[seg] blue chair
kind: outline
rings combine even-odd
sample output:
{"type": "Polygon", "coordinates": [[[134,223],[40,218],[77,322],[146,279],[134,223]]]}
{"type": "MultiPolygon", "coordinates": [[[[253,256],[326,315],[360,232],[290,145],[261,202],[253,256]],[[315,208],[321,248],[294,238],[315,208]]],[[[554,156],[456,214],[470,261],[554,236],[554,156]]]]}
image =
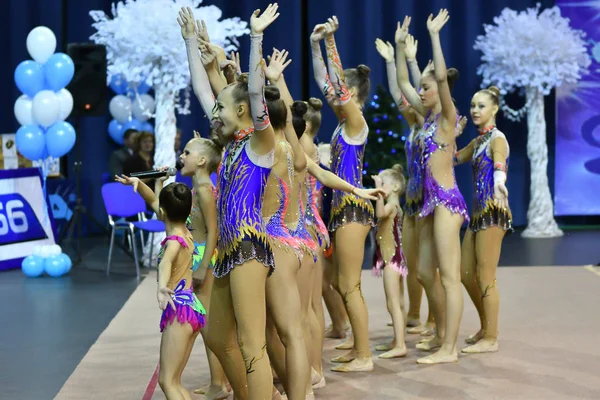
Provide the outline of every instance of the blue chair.
{"type": "MultiPolygon", "coordinates": [[[[163,222],[159,220],[146,220],[144,213],[146,210],[146,205],[143,199],[139,193],[135,193],[132,188],[117,182],[107,183],[102,186],[102,195],[108,216],[109,224],[111,227],[111,234],[109,251],[107,269],[106,271],[109,275],[113,249],[115,233],[116,230],[125,230],[129,232],[131,237],[136,269],[136,274],[139,280],[139,263],[135,238],[136,230],[140,232],[141,240],[143,244],[142,232],[147,232],[151,238],[153,244],[155,233],[165,232],[165,226],[163,222]],[[130,222],[122,219],[134,216],[138,216],[141,220],[130,222]]],[[[154,259],[151,246],[150,260],[154,259]]]]}

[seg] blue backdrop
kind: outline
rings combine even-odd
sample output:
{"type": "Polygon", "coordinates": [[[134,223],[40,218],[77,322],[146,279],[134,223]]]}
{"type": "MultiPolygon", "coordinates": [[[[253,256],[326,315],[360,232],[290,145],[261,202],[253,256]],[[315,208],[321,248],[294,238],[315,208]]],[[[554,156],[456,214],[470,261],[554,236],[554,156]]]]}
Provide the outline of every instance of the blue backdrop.
{"type": "MultiPolygon", "coordinates": [[[[431,56],[431,47],[425,24],[428,15],[443,7],[448,8],[451,18],[441,34],[447,65],[458,68],[461,76],[453,93],[460,111],[467,115],[471,96],[477,91],[481,80],[475,71],[480,62],[480,54],[472,49],[477,35],[483,34],[483,23],[489,23],[506,7],[521,10],[540,2],[543,8],[554,6],[554,1],[518,0],[472,0],[467,3],[445,0],[343,0],[284,0],[280,2],[281,16],[267,32],[264,45],[265,55],[273,47],[289,49],[293,61],[285,75],[294,97],[321,96],[312,78],[308,37],[314,25],[323,22],[331,15],[337,15],[340,21],[340,29],[335,37],[344,67],[352,67],[362,63],[371,66],[372,88],[382,83],[387,87],[384,62],[375,50],[374,41],[379,37],[392,42],[397,21],[408,15],[413,16],[411,31],[419,41],[418,59],[422,68],[431,56]]],[[[25,45],[26,37],[30,30],[39,25],[47,26],[54,31],[58,42],[57,51],[63,51],[63,3],[67,3],[66,16],[66,42],[87,42],[94,32],[88,12],[93,9],[102,9],[109,13],[111,0],[66,1],[56,0],[5,0],[4,13],[0,13],[0,32],[5,44],[4,62],[0,63],[1,86],[0,91],[0,132],[15,132],[18,124],[13,114],[13,105],[19,94],[12,77],[18,63],[29,58],[25,45]]],[[[108,156],[118,146],[108,137],[107,128],[110,118],[107,110],[105,116],[83,118],[77,130],[77,144],[84,155],[83,176],[86,202],[93,215],[101,221],[105,221],[105,213],[100,194],[101,176],[107,170],[108,156]]],[[[511,147],[511,161],[508,184],[515,225],[525,225],[529,196],[529,166],[526,154],[527,131],[525,122],[514,124],[500,118],[497,125],[508,137],[511,147]]],[[[255,0],[237,1],[225,0],[207,0],[204,5],[214,4],[222,9],[225,17],[238,16],[247,21],[253,9],[266,7],[269,1],[255,0]]],[[[191,137],[193,129],[206,130],[207,126],[198,103],[193,98],[190,116],[178,116],[178,126],[184,131],[183,144],[191,137]]],[[[550,157],[549,173],[552,192],[554,180],[554,95],[546,98],[546,111],[550,157]]],[[[466,165],[456,169],[459,186],[470,206],[472,189],[470,168],[466,165]]],[[[332,112],[326,109],[319,138],[328,141],[337,123],[332,112]]],[[[466,145],[476,134],[475,129],[470,125],[459,140],[459,146],[466,145]]],[[[241,56],[247,61],[249,42],[247,37],[241,40],[241,56]]],[[[523,104],[523,98],[511,95],[507,101],[515,108],[523,104]]],[[[149,35],[148,40],[159,40],[141,26],[139,35],[149,35]]],[[[74,157],[69,155],[69,177],[73,178],[72,165],[74,157]]]]}

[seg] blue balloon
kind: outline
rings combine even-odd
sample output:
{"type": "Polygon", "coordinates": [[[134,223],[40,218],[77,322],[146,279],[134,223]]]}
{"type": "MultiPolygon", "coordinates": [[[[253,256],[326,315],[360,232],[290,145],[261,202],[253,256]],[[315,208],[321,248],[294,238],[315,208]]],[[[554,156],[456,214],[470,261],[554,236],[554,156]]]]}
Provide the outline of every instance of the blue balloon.
{"type": "Polygon", "coordinates": [[[57,257],[61,258],[65,266],[65,273],[71,272],[70,271],[72,267],[72,261],[68,255],[64,253],[62,253],[57,257]]]}
{"type": "Polygon", "coordinates": [[[138,86],[137,85],[137,90],[138,94],[147,94],[151,88],[146,82],[145,80],[142,80],[138,86]]]}
{"type": "Polygon", "coordinates": [[[113,75],[111,78],[109,85],[112,90],[117,94],[124,94],[126,93],[128,88],[128,84],[123,75],[119,74],[120,75],[113,75]]]}
{"type": "Polygon", "coordinates": [[[44,70],[45,80],[47,88],[56,92],[59,91],[67,86],[73,78],[75,69],[72,59],[67,55],[63,53],[54,53],[43,66],[44,70]]]}
{"type": "Polygon", "coordinates": [[[38,92],[44,89],[44,71],[42,65],[34,61],[28,60],[20,63],[17,67],[14,74],[15,83],[21,92],[30,98],[33,99],[38,92]]]}
{"type": "Polygon", "coordinates": [[[131,119],[131,120],[124,124],[123,127],[123,132],[124,132],[128,129],[134,129],[140,131],[142,127],[142,123],[138,120],[134,119],[131,119]]]}
{"type": "Polygon", "coordinates": [[[21,266],[23,272],[26,276],[31,277],[38,277],[43,273],[44,269],[44,259],[38,256],[31,255],[23,259],[21,266]]]}
{"type": "Polygon", "coordinates": [[[46,132],[46,147],[49,155],[55,158],[61,157],[68,153],[74,146],[76,139],[76,134],[72,125],[65,121],[59,121],[49,127],[46,132]]]}
{"type": "Polygon", "coordinates": [[[124,132],[124,125],[117,121],[118,120],[113,119],[109,124],[108,128],[109,136],[116,142],[121,145],[125,144],[124,143],[124,136],[123,138],[124,132]]]}
{"type": "Polygon", "coordinates": [[[44,262],[44,269],[47,274],[53,277],[59,277],[63,275],[66,271],[66,265],[63,259],[59,256],[55,256],[47,257],[44,262]]]}
{"type": "Polygon", "coordinates": [[[44,158],[44,154],[46,149],[46,141],[42,129],[36,125],[24,125],[17,130],[16,137],[16,142],[17,150],[25,157],[34,161],[44,158]]]}
{"type": "Polygon", "coordinates": [[[142,123],[141,122],[141,126],[140,130],[142,131],[154,133],[154,129],[153,125],[150,122],[146,121],[142,123]]]}

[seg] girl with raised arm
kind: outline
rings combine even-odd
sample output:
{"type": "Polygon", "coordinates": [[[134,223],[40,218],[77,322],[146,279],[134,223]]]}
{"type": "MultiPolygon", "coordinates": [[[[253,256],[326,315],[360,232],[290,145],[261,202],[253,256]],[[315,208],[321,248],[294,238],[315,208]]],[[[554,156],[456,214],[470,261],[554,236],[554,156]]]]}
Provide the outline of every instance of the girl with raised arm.
{"type": "Polygon", "coordinates": [[[503,239],[506,233],[512,231],[512,217],[508,202],[508,192],[505,185],[509,156],[509,146],[505,136],[496,126],[495,116],[499,108],[499,89],[493,86],[476,92],[471,101],[471,117],[479,132],[479,136],[456,154],[455,165],[471,161],[473,172],[473,210],[469,227],[464,236],[462,246],[462,268],[461,279],[479,314],[481,325],[479,332],[467,338],[466,343],[472,345],[463,349],[462,353],[475,353],[494,352],[498,350],[498,333],[499,297],[496,281],[496,271],[500,256],[503,239]]]}
{"type": "MultiPolygon", "coordinates": [[[[354,338],[354,347],[349,353],[332,359],[332,362],[343,364],[333,368],[334,371],[345,372],[372,371],[373,367],[369,345],[368,314],[360,286],[365,240],[374,223],[374,212],[372,204],[354,195],[334,190],[329,230],[333,233],[335,266],[337,274],[337,278],[334,283],[343,300],[350,319],[354,338]]],[[[315,77],[324,94],[334,109],[340,124],[332,136],[332,171],[341,178],[358,187],[362,187],[362,175],[364,151],[369,129],[362,113],[362,106],[368,95],[369,89],[369,68],[361,64],[355,69],[343,70],[335,42],[334,34],[338,27],[337,17],[333,16],[326,24],[315,27],[315,33],[321,33],[321,38],[325,38],[329,73],[335,99],[331,101],[332,91],[324,77],[327,76],[322,69],[315,69],[315,77]]],[[[313,61],[320,56],[320,48],[313,46],[313,61]]]]}
{"type": "Polygon", "coordinates": [[[398,82],[403,93],[416,111],[425,117],[421,141],[420,158],[423,164],[423,205],[417,220],[417,228],[419,242],[418,269],[419,277],[427,293],[434,313],[437,329],[436,335],[430,341],[418,344],[417,348],[425,350],[439,349],[436,353],[424,358],[418,359],[417,363],[428,364],[454,362],[458,360],[456,348],[456,344],[463,307],[462,289],[460,283],[460,227],[468,217],[465,202],[456,184],[453,165],[453,157],[456,146],[455,140],[458,124],[457,112],[451,97],[451,87],[456,77],[456,70],[447,71],[440,43],[439,32],[449,18],[447,11],[443,8],[437,17],[429,16],[427,26],[432,41],[434,70],[421,77],[421,88],[418,94],[410,85],[403,46],[408,35],[409,17],[405,18],[403,25],[398,24],[396,35],[398,62],[398,82]],[[441,277],[441,286],[437,274],[436,267],[438,263],[441,277]]]}
{"type": "MultiPolygon", "coordinates": [[[[269,5],[259,17],[260,10],[256,10],[251,17],[251,41],[250,72],[247,83],[241,80],[224,88],[219,94],[214,111],[214,116],[220,139],[226,146],[222,164],[218,172],[217,216],[219,229],[218,254],[213,271],[216,278],[211,295],[211,303],[218,303],[220,307],[214,307],[209,317],[208,345],[221,361],[237,398],[265,399],[271,397],[273,385],[270,365],[265,342],[266,313],[265,290],[267,275],[273,271],[274,263],[272,250],[262,217],[262,201],[267,180],[273,164],[275,140],[263,95],[264,83],[261,48],[263,32],[278,16],[278,5],[269,5]]],[[[198,91],[194,88],[204,107],[205,98],[212,95],[210,88],[198,91]]],[[[208,78],[199,82],[203,88],[208,85],[208,78]]],[[[200,68],[194,68],[201,74],[200,68]]]]}

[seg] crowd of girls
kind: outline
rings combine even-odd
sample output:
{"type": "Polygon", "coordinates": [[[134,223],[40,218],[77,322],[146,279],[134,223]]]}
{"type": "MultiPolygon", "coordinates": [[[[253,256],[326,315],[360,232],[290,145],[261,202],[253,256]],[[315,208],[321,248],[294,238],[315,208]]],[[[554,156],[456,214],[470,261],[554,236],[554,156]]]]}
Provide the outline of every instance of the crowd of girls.
{"type": "Polygon", "coordinates": [[[362,188],[363,161],[369,128],[361,110],[370,90],[368,66],[344,69],[334,40],[339,23],[335,16],[316,26],[310,37],[314,76],[324,98],[294,99],[287,86],[284,72],[291,61],[286,50],[274,50],[266,63],[262,51],[263,35],[278,17],[278,4],[271,4],[262,12],[256,10],[250,18],[250,51],[248,72],[243,74],[239,54],[227,59],[224,52],[210,42],[204,21],[195,21],[191,8],[183,8],[177,18],[186,47],[194,92],[210,122],[211,140],[195,136],[181,153],[182,174],[193,177],[193,190],[178,182],[164,186],[160,179],[153,190],[135,178],[117,177],[120,182],[134,186],[165,223],[167,235],[159,257],[157,300],[162,311],[159,385],[168,399],[192,399],[180,381],[198,332],[203,336],[211,377],[210,384],[195,390],[214,400],[234,395],[235,399],[314,398],[314,391],[326,385],[322,354],[325,337],[344,338],[349,327],[352,336],[338,348],[348,350],[331,359],[335,372],[367,372],[373,370],[367,308],[360,285],[366,238],[376,225],[375,274],[381,276],[394,333],[393,341],[374,347],[383,359],[406,356],[405,333],[421,333],[423,338],[416,348],[433,353],[417,360],[423,365],[458,361],[457,338],[463,308],[462,281],[481,318],[481,330],[468,338],[464,354],[498,351],[498,291],[495,276],[503,237],[512,227],[505,184],[509,151],[505,136],[494,126],[500,95],[495,87],[476,92],[471,103],[471,118],[481,134],[458,152],[455,140],[467,122],[459,116],[451,95],[459,71],[446,68],[439,33],[450,17],[445,9],[427,19],[434,59],[422,72],[416,62],[417,41],[409,34],[410,17],[398,24],[394,45],[378,39],[375,46],[385,60],[390,92],[412,130],[406,141],[407,166],[393,165],[373,177],[375,189],[362,188]],[[454,166],[471,161],[475,187],[473,211],[470,216],[455,179],[454,166]],[[323,102],[328,104],[339,121],[328,145],[317,146],[323,102]],[[429,318],[421,323],[420,306],[423,287],[430,308],[429,318]],[[323,299],[333,324],[325,329],[323,299]],[[409,305],[404,305],[404,277],[407,281],[409,305]],[[468,227],[461,246],[460,229],[468,221],[468,227]],[[217,173],[217,187],[213,187],[209,175],[217,173]],[[275,390],[274,380],[280,382],[284,393],[275,390]],[[327,53],[323,59],[321,41],[327,53]]]}

